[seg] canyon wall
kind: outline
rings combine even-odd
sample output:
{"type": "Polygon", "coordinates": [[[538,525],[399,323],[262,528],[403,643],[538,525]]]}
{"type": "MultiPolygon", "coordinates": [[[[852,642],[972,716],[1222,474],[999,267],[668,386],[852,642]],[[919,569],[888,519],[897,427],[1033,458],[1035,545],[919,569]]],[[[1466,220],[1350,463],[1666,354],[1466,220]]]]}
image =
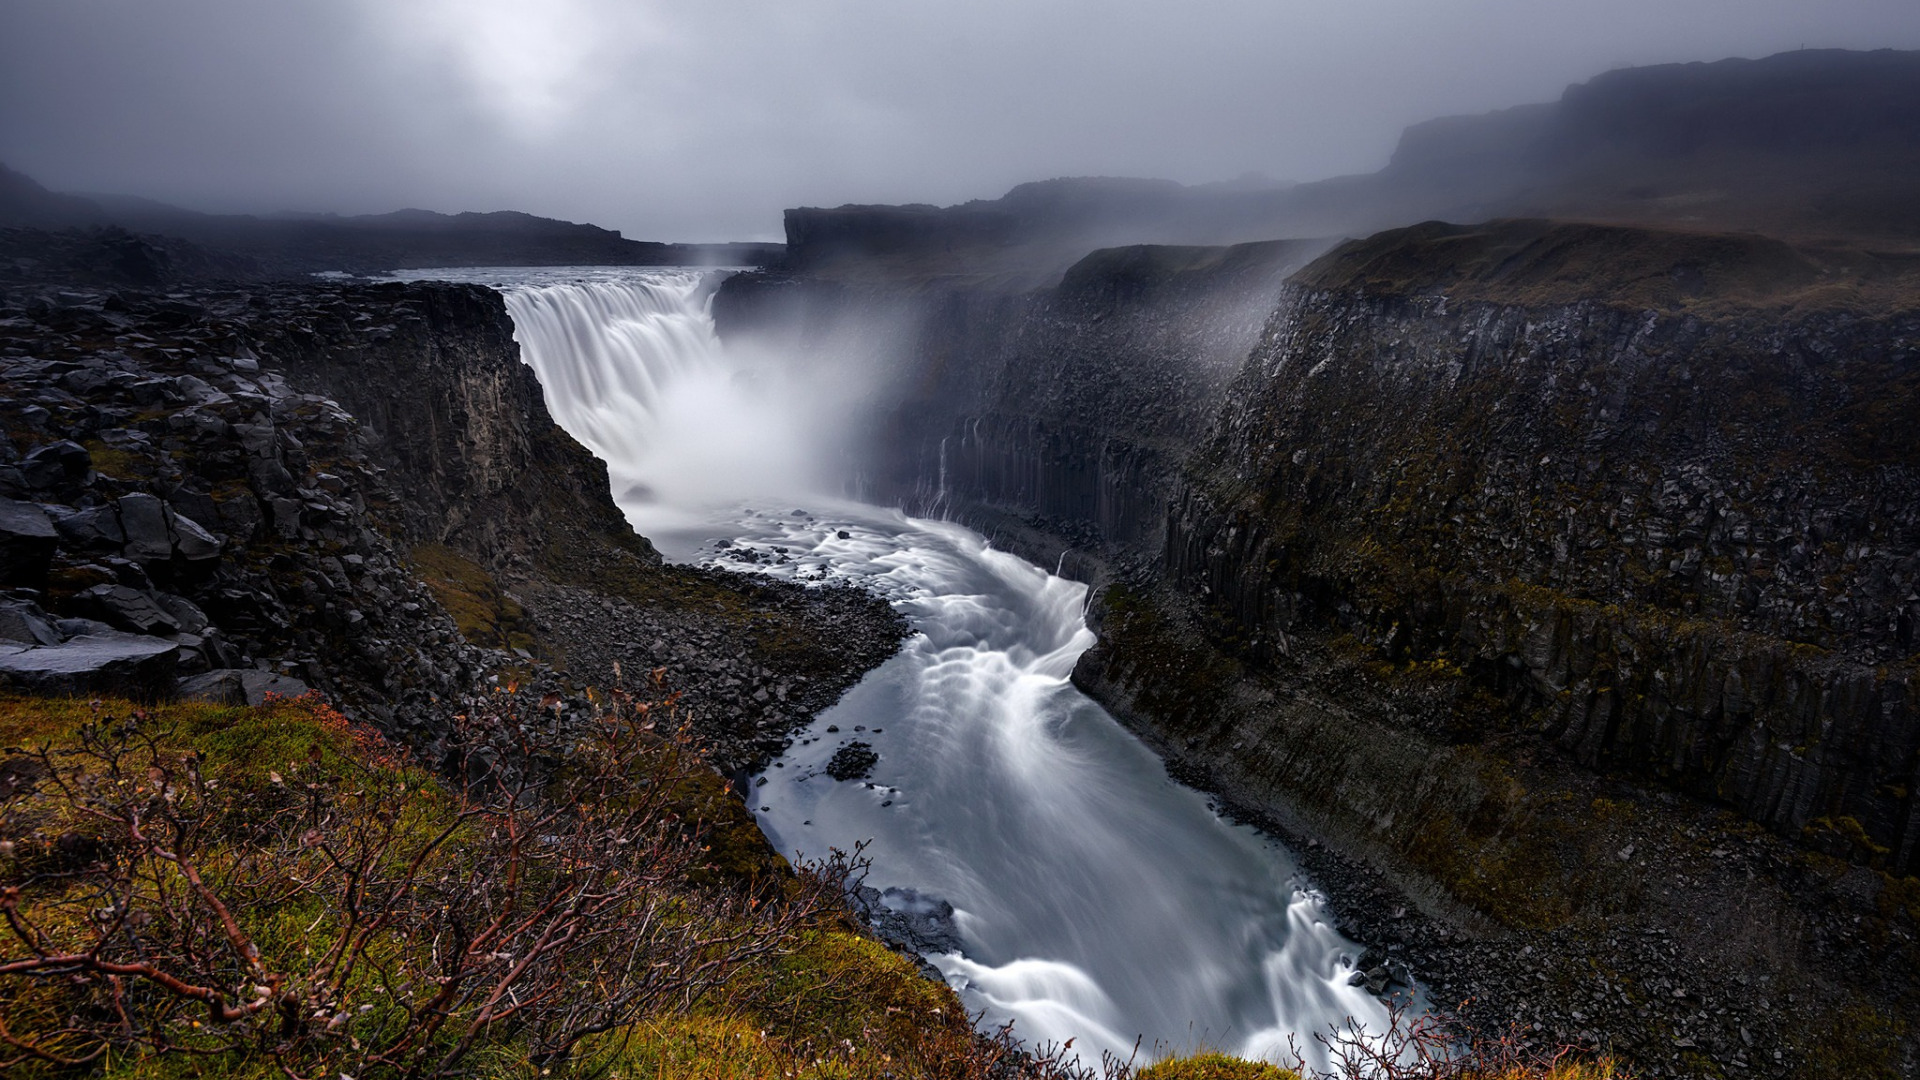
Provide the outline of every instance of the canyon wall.
{"type": "Polygon", "coordinates": [[[858,469],[866,497],[964,521],[1024,555],[1096,583],[1089,619],[1098,636],[1072,679],[1224,808],[1279,831],[1333,890],[1348,931],[1405,959],[1482,1021],[1607,1044],[1656,1075],[1704,1075],[1769,1063],[1761,1075],[1893,1075],[1920,1050],[1888,1020],[1920,998],[1914,925],[1920,922],[1920,722],[1914,654],[1920,611],[1920,266],[1899,256],[1792,247],[1757,237],[1516,221],[1471,228],[1429,224],[1347,243],[1296,271],[1305,249],[1112,249],[1082,260],[1054,287],[1023,291],[991,276],[819,272],[731,279],[715,300],[721,333],[809,352],[853,348],[891,367],[858,469]],[[1592,992],[1596,969],[1632,990],[1592,992]]]}
{"type": "MultiPolygon", "coordinates": [[[[1920,746],[1912,665],[1920,604],[1920,490],[1912,431],[1920,325],[1901,259],[1805,252],[1763,239],[1512,221],[1477,230],[1430,224],[1347,245],[1280,286],[1309,246],[1249,245],[1232,249],[1115,248],[1084,259],[1053,289],[1023,292],[744,278],[727,283],[717,308],[723,334],[780,333],[821,346],[856,309],[912,308],[918,320],[890,340],[905,373],[867,448],[866,496],[1136,562],[1150,556],[1155,588],[1176,593],[1205,637],[1254,677],[1298,668],[1293,639],[1318,632],[1449,685],[1442,744],[1528,744],[1584,767],[1664,784],[1732,806],[1772,829],[1905,873],[1916,864],[1920,746]]],[[[1082,681],[1098,690],[1115,646],[1091,653],[1082,681]]]]}
{"type": "MultiPolygon", "coordinates": [[[[896,648],[903,622],[883,601],[849,590],[816,590],[665,564],[611,501],[606,467],[553,422],[536,375],[522,362],[502,296],[489,288],[441,283],[174,284],[170,293],[54,287],[0,277],[0,537],[10,592],[0,596],[0,689],[140,695],[297,693],[318,687],[345,709],[429,750],[447,726],[450,701],[485,687],[490,674],[565,694],[659,670],[723,767],[741,768],[780,750],[789,732],[896,648]]],[[[59,252],[63,237],[14,237],[59,252]]]]}
{"type": "Polygon", "coordinates": [[[862,443],[860,496],[925,514],[953,513],[988,530],[1032,526],[1086,546],[1115,542],[1156,551],[1181,460],[1206,429],[1223,393],[1261,331],[1285,277],[1325,247],[1315,242],[1273,242],[1224,248],[1130,247],[1095,252],[1070,267],[1056,286],[1021,292],[996,281],[935,279],[909,287],[768,274],[737,275],[724,283],[715,301],[716,328],[730,341],[772,339],[805,352],[839,349],[871,351],[889,377],[862,443]]]}
{"type": "Polygon", "coordinates": [[[1920,755],[1914,659],[1920,604],[1920,451],[1911,438],[1920,392],[1920,311],[1865,312],[1839,281],[1758,239],[1694,245],[1696,285],[1669,278],[1670,303],[1650,306],[1584,298],[1564,280],[1580,259],[1620,268],[1645,241],[1623,230],[1514,227],[1477,233],[1436,227],[1348,249],[1300,278],[1230,391],[1210,437],[1196,452],[1167,521],[1166,576],[1222,613],[1257,663],[1303,626],[1349,632],[1391,663],[1443,663],[1506,704],[1465,740],[1514,723],[1588,767],[1656,776],[1792,836],[1821,819],[1864,837],[1896,873],[1915,866],[1920,755]],[[1431,291],[1378,277],[1387,262],[1451,245],[1481,248],[1498,273],[1469,269],[1431,291]],[[1736,280],[1766,262],[1765,281],[1736,280]]]}

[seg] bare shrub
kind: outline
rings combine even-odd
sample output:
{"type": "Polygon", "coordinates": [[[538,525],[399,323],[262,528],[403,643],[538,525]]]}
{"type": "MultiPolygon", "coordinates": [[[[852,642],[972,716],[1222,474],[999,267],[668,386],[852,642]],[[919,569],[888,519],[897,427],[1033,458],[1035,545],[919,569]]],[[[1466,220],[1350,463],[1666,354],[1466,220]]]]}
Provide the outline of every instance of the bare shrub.
{"type": "MultiPolygon", "coordinates": [[[[510,1046],[537,1065],[564,1059],[584,1040],[652,1015],[691,1009],[744,965],[783,949],[798,930],[841,908],[846,860],[803,868],[796,877],[757,888],[693,888],[687,881],[704,856],[699,829],[675,812],[675,791],[710,772],[665,705],[615,695],[583,731],[566,733],[523,697],[503,692],[472,703],[454,734],[453,783],[440,783],[379,746],[373,754],[324,753],[320,743],[283,773],[262,763],[210,763],[139,713],[85,724],[75,746],[33,750],[30,782],[11,786],[0,806],[8,847],[0,904],[6,932],[0,943],[0,1068],[79,1065],[108,1055],[264,1053],[286,1076],[456,1076],[478,1048],[510,1046]]],[[[308,707],[323,726],[339,719],[317,703],[308,707]]]]}

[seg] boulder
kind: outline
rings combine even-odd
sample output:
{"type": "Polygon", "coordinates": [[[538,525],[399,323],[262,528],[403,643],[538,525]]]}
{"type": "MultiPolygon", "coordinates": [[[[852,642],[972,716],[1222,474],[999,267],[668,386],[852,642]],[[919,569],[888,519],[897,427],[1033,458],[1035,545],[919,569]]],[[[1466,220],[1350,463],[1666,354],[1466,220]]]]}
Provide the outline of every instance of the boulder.
{"type": "Polygon", "coordinates": [[[41,694],[118,694],[140,700],[153,700],[171,696],[175,688],[179,648],[173,643],[155,638],[111,631],[83,635],[54,646],[27,646],[0,642],[0,684],[41,694]]]}
{"type": "Polygon", "coordinates": [[[849,898],[855,909],[883,941],[918,954],[928,955],[958,952],[963,948],[954,906],[945,899],[907,887],[890,887],[883,892],[861,884],[850,891],[849,898]]]}
{"type": "Polygon", "coordinates": [[[121,630],[142,634],[171,634],[182,630],[181,624],[157,603],[152,595],[124,585],[100,585],[87,590],[73,599],[77,608],[121,630]]]}
{"type": "Polygon", "coordinates": [[[0,601],[0,641],[33,646],[56,645],[62,640],[50,618],[35,604],[25,601],[0,601]]]}
{"type": "Polygon", "coordinates": [[[299,697],[311,689],[301,680],[267,671],[228,668],[213,670],[181,681],[177,690],[182,697],[220,704],[257,706],[263,704],[269,694],[282,698],[299,697]]]}
{"type": "Polygon", "coordinates": [[[218,557],[222,547],[222,541],[189,517],[169,509],[168,513],[173,529],[174,550],[180,557],[189,561],[201,561],[218,557]]]}
{"type": "Polygon", "coordinates": [[[45,511],[35,504],[9,499],[0,499],[0,585],[23,585],[36,587],[44,581],[58,540],[55,528],[45,511]]]}
{"type": "Polygon", "coordinates": [[[126,544],[126,537],[114,508],[110,506],[100,506],[79,510],[69,511],[55,510],[52,515],[53,524],[62,546],[74,551],[118,551],[126,544]]]}
{"type": "Polygon", "coordinates": [[[92,634],[99,634],[115,632],[111,626],[97,620],[85,618],[62,618],[55,621],[55,628],[62,640],[92,634]]]}
{"type": "Polygon", "coordinates": [[[155,604],[176,622],[183,633],[198,634],[207,628],[211,620],[196,604],[182,597],[168,593],[158,593],[153,598],[155,604]]]}
{"type": "Polygon", "coordinates": [[[90,453],[83,447],[71,441],[62,441],[38,447],[24,456],[19,466],[23,478],[28,485],[37,490],[55,490],[65,487],[83,486],[92,470],[90,453]]]}
{"type": "Polygon", "coordinates": [[[139,562],[164,561],[172,558],[173,544],[168,519],[170,512],[163,502],[152,494],[134,493],[120,497],[117,501],[120,520],[126,536],[124,551],[128,558],[139,562]]]}

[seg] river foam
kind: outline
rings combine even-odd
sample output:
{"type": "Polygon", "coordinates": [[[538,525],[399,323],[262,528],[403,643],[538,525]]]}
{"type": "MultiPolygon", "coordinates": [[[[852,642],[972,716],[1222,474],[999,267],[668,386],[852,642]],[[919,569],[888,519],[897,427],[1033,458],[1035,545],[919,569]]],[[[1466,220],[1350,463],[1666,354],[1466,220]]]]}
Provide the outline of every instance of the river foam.
{"type": "Polygon", "coordinates": [[[1382,1003],[1348,982],[1360,949],[1335,929],[1324,902],[1279,843],[1222,818],[1203,795],[1172,780],[1157,757],[1069,681],[1074,662],[1095,641],[1083,618],[1087,588],[997,549],[965,527],[823,496],[788,460],[797,421],[717,343],[707,309],[712,279],[686,271],[471,271],[459,276],[502,287],[527,361],[539,374],[555,419],[607,462],[628,515],[669,557],[801,581],[850,581],[887,595],[919,633],[812,724],[754,786],[751,802],[765,832],[782,851],[814,856],[866,842],[875,887],[901,886],[951,902],[961,948],[929,958],[970,1006],[1032,1041],[1067,1041],[1089,1057],[1216,1048],[1288,1061],[1291,1046],[1324,1065],[1313,1035],[1355,1019],[1378,1031],[1387,1019],[1382,1003]],[[879,755],[869,777],[836,782],[825,770],[835,751],[857,740],[879,755]]]}

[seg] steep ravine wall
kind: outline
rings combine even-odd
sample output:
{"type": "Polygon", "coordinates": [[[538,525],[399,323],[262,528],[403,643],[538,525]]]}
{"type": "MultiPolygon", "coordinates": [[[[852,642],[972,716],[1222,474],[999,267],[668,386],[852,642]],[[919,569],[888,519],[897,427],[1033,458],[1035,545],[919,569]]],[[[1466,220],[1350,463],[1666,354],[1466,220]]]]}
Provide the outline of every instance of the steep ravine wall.
{"type": "Polygon", "coordinates": [[[1258,337],[1285,277],[1325,246],[1316,242],[1276,242],[1224,248],[1127,247],[1094,252],[1069,269],[1058,286],[1013,292],[992,281],[936,279],[908,286],[757,274],[737,275],[723,284],[714,304],[717,329],[730,342],[769,340],[804,353],[861,352],[871,367],[886,373],[859,452],[859,495],[926,514],[956,516],[990,532],[1043,530],[1057,541],[1089,547],[1112,543],[1157,552],[1180,463],[1218,409],[1220,395],[1258,337]]]}
{"type": "Polygon", "coordinates": [[[846,327],[885,307],[891,334],[862,346],[890,354],[897,381],[864,455],[865,496],[988,526],[1038,530],[1062,546],[1150,554],[1167,586],[1203,602],[1209,635],[1255,670],[1290,666],[1289,636],[1325,630],[1391,664],[1414,665],[1476,701],[1436,722],[1456,744],[1523,737],[1586,767],[1653,780],[1732,807],[1788,837],[1813,828],[1822,847],[1906,873],[1920,856],[1920,734],[1912,669],[1920,618],[1920,456],[1913,439],[1920,325],[1900,264],[1806,254],[1765,240],[1516,222],[1478,231],[1427,225],[1348,245],[1280,287],[1306,248],[1116,249],[1089,256],[1054,289],[1015,295],[963,284],[909,291],[815,279],[729,281],[715,307],[723,335],[783,334],[817,349],[852,340],[846,327]]]}
{"type": "Polygon", "coordinates": [[[1920,501],[1912,417],[1920,414],[1920,296],[1902,260],[1796,251],[1764,240],[1514,221],[1476,229],[1431,225],[1348,244],[1271,289],[1243,354],[1180,367],[1143,341],[1200,340],[1205,307],[1121,302],[1100,319],[1073,316],[1067,287],[1017,298],[954,285],[941,301],[821,277],[742,282],[721,330],[823,343],[879,297],[892,332],[861,343],[900,367],[868,461],[869,494],[983,526],[1031,558],[1081,551],[1064,569],[1100,583],[1090,614],[1099,638],[1073,679],[1155,748],[1175,773],[1291,838],[1358,938],[1394,951],[1487,1022],[1615,1047],[1655,1075],[1898,1075],[1918,1050],[1895,1018],[1917,998],[1916,743],[1913,667],[1920,501]]]}
{"type": "Polygon", "coordinates": [[[1920,599],[1920,458],[1910,436],[1920,393],[1920,315],[1650,312],[1587,302],[1549,306],[1380,295],[1296,285],[1242,373],[1167,518],[1165,575],[1224,616],[1256,664],[1302,627],[1336,628],[1375,648],[1387,663],[1441,665],[1506,705],[1488,724],[1513,723],[1586,766],[1659,777],[1791,836],[1813,826],[1850,835],[1895,873],[1910,872],[1920,854],[1920,726],[1913,654],[1920,599]]]}
{"type": "Polygon", "coordinates": [[[257,347],[291,376],[324,390],[359,420],[375,453],[407,496],[386,509],[417,543],[451,544],[497,565],[524,565],[563,533],[624,549],[646,562],[659,562],[647,541],[635,535],[608,494],[607,467],[557,427],[548,412],[537,377],[521,360],[501,294],[480,285],[435,284],[348,286],[286,317],[259,323],[257,347]]]}

